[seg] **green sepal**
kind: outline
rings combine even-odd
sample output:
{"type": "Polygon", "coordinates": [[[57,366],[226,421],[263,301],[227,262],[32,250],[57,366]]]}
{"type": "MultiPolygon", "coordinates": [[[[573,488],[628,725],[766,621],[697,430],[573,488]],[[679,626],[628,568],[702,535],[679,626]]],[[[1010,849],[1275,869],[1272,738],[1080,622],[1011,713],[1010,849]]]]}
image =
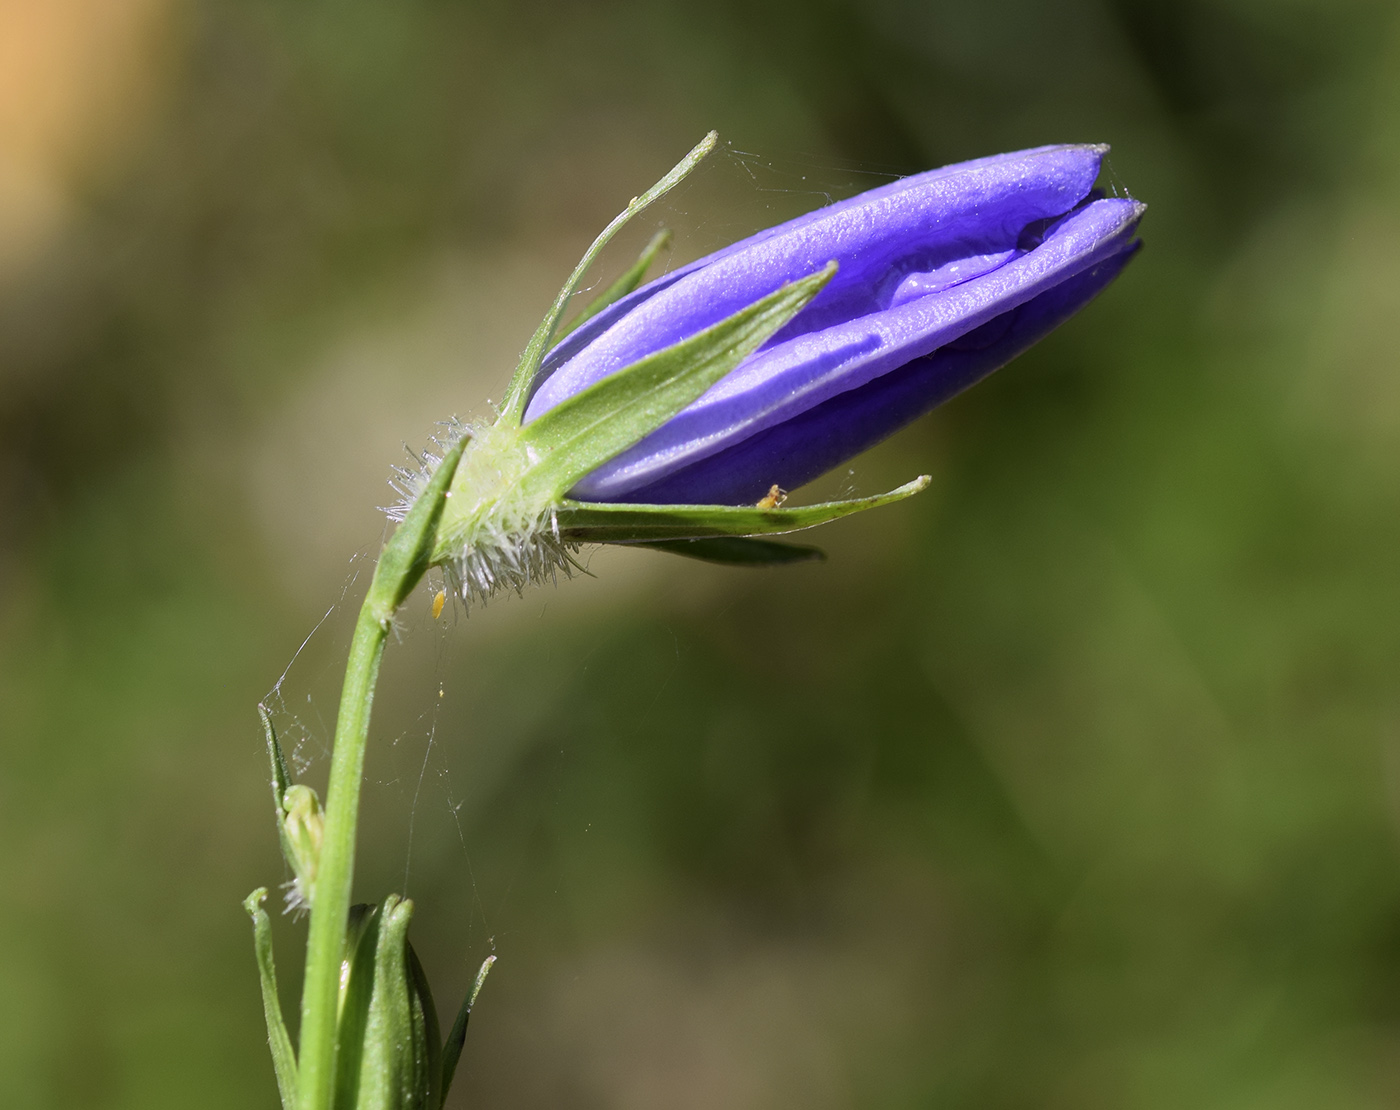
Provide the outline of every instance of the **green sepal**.
{"type": "Polygon", "coordinates": [[[781,534],[809,528],[864,510],[890,504],[918,493],[927,487],[931,479],[926,474],[887,493],[864,498],[828,502],[801,507],[764,509],[744,506],[648,505],[565,501],[557,511],[559,534],[565,541],[583,543],[637,543],[728,536],[751,536],[781,534]]]}
{"type": "Polygon", "coordinates": [[[350,910],[342,952],[335,1041],[334,1110],[356,1110],[359,1104],[359,1093],[364,1060],[365,1035],[375,982],[375,961],[381,918],[378,907],[367,904],[355,904],[350,910]]]}
{"type": "Polygon", "coordinates": [[[790,544],[739,536],[717,536],[712,538],[650,541],[622,544],[617,546],[643,547],[718,564],[755,567],[783,565],[807,561],[820,561],[826,558],[825,552],[817,547],[790,544]]]}
{"type": "Polygon", "coordinates": [[[392,895],[378,906],[358,905],[352,908],[345,943],[336,1039],[336,1074],[334,1104],[335,1110],[440,1110],[443,1051],[437,1014],[423,969],[406,938],[414,904],[392,895]]]}
{"type": "Polygon", "coordinates": [[[463,1048],[470,1014],[490,970],[497,957],[492,955],[486,958],[479,970],[471,990],[464,1000],[442,1049],[441,1065],[440,1100],[439,1107],[446,1100],[463,1048]]]}
{"type": "Polygon", "coordinates": [[[266,888],[257,888],[242,903],[253,921],[256,961],[258,965],[264,1014],[279,1093],[283,1110],[296,1110],[297,1066],[295,1054],[283,1018],[277,984],[269,918],[263,907],[267,894],[266,888]]]}
{"type": "Polygon", "coordinates": [[[657,429],[707,391],[788,322],[820,292],[837,271],[833,261],[819,271],[792,282],[704,330],[618,370],[558,404],[520,430],[521,443],[534,460],[522,476],[516,491],[523,501],[558,499],[581,478],[657,429]]]}
{"type": "Polygon", "coordinates": [[[448,450],[382,550],[364,604],[381,626],[387,628],[395,612],[429,567],[437,536],[437,526],[441,518],[450,486],[465,448],[470,441],[467,436],[461,436],[448,450]]]}
{"type": "Polygon", "coordinates": [[[611,284],[606,290],[593,300],[568,323],[559,327],[556,339],[561,340],[584,322],[639,287],[658,255],[670,245],[672,234],[669,229],[663,229],[653,236],[632,266],[611,284]]]}
{"type": "Polygon", "coordinates": [[[406,934],[413,906],[391,895],[378,907],[379,924],[374,961],[373,989],[364,1032],[356,1110],[403,1110],[420,1105],[415,1098],[412,1040],[412,1018],[405,961],[406,934]]]}
{"type": "Polygon", "coordinates": [[[545,354],[550,348],[568,302],[599,252],[628,221],[684,179],[718,143],[718,133],[712,130],[689,154],[647,192],[632,199],[624,210],[604,230],[585,253],[532,337],[524,352],[508,387],[501,411],[502,419],[509,423],[520,424],[526,401],[545,354]]]}

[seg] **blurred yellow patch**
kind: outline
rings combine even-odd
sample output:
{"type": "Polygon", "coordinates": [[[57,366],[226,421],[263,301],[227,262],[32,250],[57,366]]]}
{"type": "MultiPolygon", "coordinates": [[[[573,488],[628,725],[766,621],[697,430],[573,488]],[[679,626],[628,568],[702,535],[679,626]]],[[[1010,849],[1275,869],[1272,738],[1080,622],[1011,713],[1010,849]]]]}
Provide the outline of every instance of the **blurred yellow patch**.
{"type": "Polygon", "coordinates": [[[128,145],[151,110],[162,67],[159,63],[174,9],[173,0],[0,0],[0,280],[32,258],[71,217],[81,182],[128,145]]]}

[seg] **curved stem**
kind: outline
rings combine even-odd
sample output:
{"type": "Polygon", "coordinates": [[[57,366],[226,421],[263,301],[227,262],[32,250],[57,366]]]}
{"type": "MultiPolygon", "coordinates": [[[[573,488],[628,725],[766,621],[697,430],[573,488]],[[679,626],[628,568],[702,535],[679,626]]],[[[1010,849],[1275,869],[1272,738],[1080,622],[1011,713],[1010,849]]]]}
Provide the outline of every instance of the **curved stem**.
{"type": "Polygon", "coordinates": [[[379,619],[372,587],[358,618],[348,660],[332,754],[323,839],[310,924],[303,991],[299,1053],[298,1110],[329,1110],[333,1093],[335,1032],[340,963],[352,888],[359,799],[367,735],[375,685],[390,622],[379,619]]]}
{"type": "Polygon", "coordinates": [[[447,491],[466,443],[460,439],[450,450],[382,552],[356,624],[343,686],[330,769],[321,854],[314,888],[302,998],[302,1014],[299,1040],[297,1110],[331,1110],[334,1090],[337,1005],[341,956],[352,891],[359,800],[368,730],[379,665],[395,611],[425,573],[447,491]]]}

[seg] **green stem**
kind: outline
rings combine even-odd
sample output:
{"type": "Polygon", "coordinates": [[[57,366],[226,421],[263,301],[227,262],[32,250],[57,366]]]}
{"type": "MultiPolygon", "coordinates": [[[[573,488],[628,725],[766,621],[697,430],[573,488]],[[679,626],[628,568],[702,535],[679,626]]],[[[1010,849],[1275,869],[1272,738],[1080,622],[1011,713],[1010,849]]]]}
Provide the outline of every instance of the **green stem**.
{"type": "Polygon", "coordinates": [[[425,573],[448,488],[466,443],[462,439],[447,453],[428,484],[382,552],[356,624],[346,670],[331,760],[321,855],[314,888],[302,998],[302,1012],[298,1059],[298,1110],[331,1110],[334,1093],[336,1021],[340,966],[352,891],[358,811],[367,737],[378,670],[395,611],[425,573]]]}
{"type": "Polygon", "coordinates": [[[298,1110],[329,1110],[333,1092],[336,1007],[342,949],[352,889],[359,797],[373,694],[389,624],[380,618],[373,588],[361,608],[350,652],[337,723],[330,773],[323,841],[310,923],[303,993],[299,1056],[298,1110]]]}

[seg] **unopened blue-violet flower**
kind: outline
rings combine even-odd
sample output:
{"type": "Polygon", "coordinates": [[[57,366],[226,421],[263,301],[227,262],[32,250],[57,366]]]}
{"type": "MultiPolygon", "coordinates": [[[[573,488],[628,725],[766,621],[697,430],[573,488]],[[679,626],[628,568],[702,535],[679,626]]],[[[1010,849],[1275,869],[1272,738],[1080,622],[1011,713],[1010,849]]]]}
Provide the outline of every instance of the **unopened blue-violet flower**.
{"type": "MultiPolygon", "coordinates": [[[[926,477],[879,497],[787,509],[782,496],[872,445],[1014,358],[1092,300],[1132,258],[1144,204],[1094,193],[1105,145],[1050,146],[966,162],[902,179],[779,225],[641,285],[661,238],[558,339],[563,310],[597,252],[623,223],[678,182],[716,142],[713,133],[651,191],[634,200],[589,250],[530,343],[495,422],[455,428],[446,446],[467,438],[450,487],[431,558],[468,602],[568,570],[581,542],[644,543],[720,561],[770,562],[810,556],[814,551],[753,539],[810,526],[919,491],[926,477]]],[[[422,473],[403,473],[401,514],[407,511],[441,460],[431,454],[422,473]]]]}

